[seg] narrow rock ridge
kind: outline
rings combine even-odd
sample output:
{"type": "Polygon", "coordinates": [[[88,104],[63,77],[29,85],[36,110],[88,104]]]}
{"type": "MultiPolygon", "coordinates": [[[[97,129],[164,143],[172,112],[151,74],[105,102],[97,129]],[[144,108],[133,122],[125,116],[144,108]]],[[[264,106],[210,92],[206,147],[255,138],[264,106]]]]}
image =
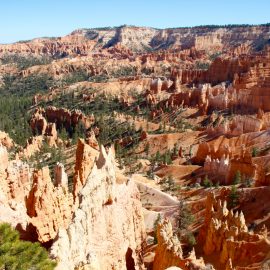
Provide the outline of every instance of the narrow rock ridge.
{"type": "Polygon", "coordinates": [[[121,184],[117,184],[116,168],[112,148],[107,151],[102,146],[99,156],[86,180],[85,184],[77,195],[79,203],[77,208],[74,213],[70,224],[67,229],[60,229],[51,249],[51,255],[59,261],[57,269],[74,269],[80,267],[80,269],[127,269],[142,269],[140,254],[144,237],[144,226],[142,209],[137,188],[134,182],[130,180],[126,183],[121,184]]]}

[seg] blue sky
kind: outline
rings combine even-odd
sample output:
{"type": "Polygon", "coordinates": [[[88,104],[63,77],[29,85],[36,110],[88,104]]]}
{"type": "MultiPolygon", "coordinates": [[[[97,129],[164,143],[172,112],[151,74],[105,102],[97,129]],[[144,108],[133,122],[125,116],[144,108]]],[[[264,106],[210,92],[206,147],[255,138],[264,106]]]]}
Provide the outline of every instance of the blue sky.
{"type": "Polygon", "coordinates": [[[117,26],[125,24],[144,26],[150,26],[160,28],[201,25],[208,24],[240,24],[244,23],[255,24],[270,22],[270,0],[205,0],[135,0],[73,0],[0,0],[0,43],[6,43],[46,36],[60,36],[65,35],[78,28],[87,28],[109,26],[117,26]]]}

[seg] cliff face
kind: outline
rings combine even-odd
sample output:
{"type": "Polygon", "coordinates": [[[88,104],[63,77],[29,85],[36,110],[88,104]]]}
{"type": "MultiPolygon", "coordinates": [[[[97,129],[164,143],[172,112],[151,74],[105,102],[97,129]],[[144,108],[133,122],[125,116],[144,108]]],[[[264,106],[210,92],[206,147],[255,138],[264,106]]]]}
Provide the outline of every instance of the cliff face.
{"type": "Polygon", "coordinates": [[[156,50],[161,49],[178,48],[185,49],[193,47],[199,50],[207,49],[211,51],[221,50],[230,46],[237,47],[244,44],[256,47],[260,45],[262,41],[267,41],[269,37],[270,26],[228,27],[219,28],[203,27],[185,28],[163,29],[157,29],[146,27],[121,26],[121,27],[98,29],[79,29],[64,37],[54,38],[41,38],[30,41],[0,46],[0,54],[13,52],[18,53],[42,55],[42,54],[49,55],[56,57],[61,57],[69,55],[87,55],[94,49],[118,45],[123,46],[135,51],[144,51],[148,49],[156,50]]]}
{"type": "Polygon", "coordinates": [[[73,269],[77,267],[84,267],[80,269],[127,269],[141,269],[140,254],[144,237],[144,229],[142,209],[137,188],[131,180],[126,183],[118,184],[113,155],[110,149],[107,154],[105,150],[102,146],[100,155],[80,192],[78,194],[79,205],[75,211],[71,222],[66,230],[61,229],[51,249],[51,253],[59,262],[58,269],[73,269]]]}

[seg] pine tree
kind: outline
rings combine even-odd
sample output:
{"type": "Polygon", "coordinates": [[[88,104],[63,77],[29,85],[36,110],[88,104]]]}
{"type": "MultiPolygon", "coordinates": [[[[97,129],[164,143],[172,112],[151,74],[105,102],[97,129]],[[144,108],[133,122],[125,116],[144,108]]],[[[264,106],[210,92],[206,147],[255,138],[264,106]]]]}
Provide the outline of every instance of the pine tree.
{"type": "Polygon", "coordinates": [[[194,218],[190,210],[187,206],[186,203],[185,205],[182,199],[179,203],[178,216],[177,220],[178,222],[178,228],[181,230],[186,230],[190,224],[194,221],[194,218]]]}
{"type": "Polygon", "coordinates": [[[150,145],[148,141],[147,144],[145,146],[145,152],[147,156],[149,155],[149,151],[150,145]]]}
{"type": "Polygon", "coordinates": [[[239,202],[239,195],[237,191],[237,189],[235,185],[234,184],[231,188],[231,190],[229,195],[229,199],[228,206],[231,208],[233,208],[237,206],[239,202]]]}
{"type": "Polygon", "coordinates": [[[45,270],[50,270],[55,269],[56,263],[48,258],[48,253],[45,248],[41,247],[39,243],[34,243],[26,241],[19,240],[19,234],[16,230],[12,229],[10,225],[6,223],[2,223],[4,224],[0,224],[0,269],[11,270],[22,269],[45,270]]]}
{"type": "Polygon", "coordinates": [[[159,213],[154,223],[154,244],[157,244],[157,227],[161,220],[161,216],[160,213],[159,213]]]}
{"type": "Polygon", "coordinates": [[[234,185],[235,185],[240,183],[241,181],[241,172],[238,170],[237,169],[234,179],[234,183],[233,181],[234,185]]]}

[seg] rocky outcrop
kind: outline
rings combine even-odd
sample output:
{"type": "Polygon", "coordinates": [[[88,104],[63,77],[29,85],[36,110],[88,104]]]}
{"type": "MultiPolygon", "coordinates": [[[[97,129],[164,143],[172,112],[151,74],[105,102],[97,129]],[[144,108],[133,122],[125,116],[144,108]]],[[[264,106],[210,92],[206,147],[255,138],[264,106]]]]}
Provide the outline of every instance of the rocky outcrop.
{"type": "Polygon", "coordinates": [[[0,54],[15,53],[41,55],[47,55],[55,57],[59,57],[79,55],[86,55],[101,48],[106,48],[114,46],[114,52],[120,47],[125,48],[126,54],[130,54],[134,51],[145,51],[150,49],[154,50],[176,48],[187,49],[194,48],[197,50],[207,50],[212,51],[226,49],[231,47],[238,48],[237,53],[247,51],[237,47],[245,44],[250,45],[255,47],[260,45],[261,40],[268,40],[269,26],[240,26],[231,28],[229,27],[204,27],[161,29],[160,30],[148,27],[143,27],[129,26],[125,26],[99,29],[79,29],[64,37],[56,38],[40,38],[27,42],[23,42],[0,46],[0,54]]]}
{"type": "Polygon", "coordinates": [[[69,35],[65,37],[54,38],[50,39],[50,38],[42,38],[31,40],[33,41],[16,43],[8,45],[0,45],[0,54],[6,54],[10,53],[17,54],[29,55],[30,54],[38,56],[43,55],[47,55],[55,57],[63,57],[69,55],[83,55],[92,50],[95,43],[79,35],[69,35]]]}
{"type": "Polygon", "coordinates": [[[227,156],[231,158],[238,157],[251,156],[252,150],[255,147],[259,149],[264,148],[267,143],[269,139],[269,130],[264,131],[247,133],[236,137],[228,138],[224,136],[221,136],[216,139],[210,140],[212,141],[203,142],[199,145],[198,150],[194,159],[198,163],[203,162],[208,154],[212,158],[222,158],[223,155],[227,156]]]}
{"type": "Polygon", "coordinates": [[[173,82],[169,80],[165,79],[166,80],[162,80],[159,78],[152,80],[150,86],[150,91],[155,94],[157,94],[161,92],[162,91],[168,91],[171,86],[172,86],[173,82]]]}
{"type": "Polygon", "coordinates": [[[67,191],[68,185],[68,177],[65,171],[64,165],[58,162],[57,163],[54,168],[54,182],[55,186],[61,186],[65,188],[67,191]]]}
{"type": "Polygon", "coordinates": [[[1,172],[5,171],[5,170],[8,166],[8,153],[6,147],[1,144],[0,145],[0,170],[1,172]]]}
{"type": "Polygon", "coordinates": [[[80,267],[84,269],[141,269],[140,254],[144,237],[144,229],[142,209],[139,199],[139,194],[135,184],[131,180],[117,185],[116,168],[111,148],[106,152],[103,146],[96,162],[94,162],[92,170],[88,176],[85,184],[77,195],[79,203],[78,207],[75,211],[71,222],[66,230],[60,229],[57,237],[50,251],[53,257],[59,261],[58,265],[58,269],[72,269],[80,267]]]}
{"type": "MultiPolygon", "coordinates": [[[[219,257],[220,269],[228,269],[229,265],[245,267],[255,263],[260,264],[268,254],[270,246],[270,242],[267,238],[267,233],[264,228],[260,233],[249,232],[245,222],[244,216],[242,212],[238,212],[234,213],[232,210],[228,211],[226,202],[221,202],[220,200],[216,200],[213,194],[209,193],[206,203],[206,211],[204,224],[200,232],[200,236],[199,237],[203,244],[203,250],[206,255],[215,254],[219,257]]],[[[253,269],[261,269],[259,266],[253,269]]]]}
{"type": "Polygon", "coordinates": [[[29,158],[38,152],[39,152],[43,145],[44,139],[45,138],[41,135],[38,136],[30,137],[27,141],[26,145],[19,154],[20,158],[29,158]]]}
{"type": "Polygon", "coordinates": [[[224,155],[220,160],[218,159],[214,159],[212,160],[210,156],[207,156],[204,163],[204,167],[203,168],[205,173],[209,176],[213,176],[217,177],[220,184],[228,184],[228,180],[230,169],[230,162],[228,156],[227,159],[224,155]]]}
{"type": "MultiPolygon", "coordinates": [[[[153,267],[153,270],[164,270],[172,266],[180,267],[180,269],[187,270],[195,269],[200,270],[207,269],[202,258],[200,259],[196,259],[195,250],[192,251],[187,258],[184,258],[182,249],[181,244],[177,236],[173,234],[173,230],[170,221],[167,219],[162,222],[163,223],[158,224],[157,230],[157,234],[158,244],[156,249],[153,267]]],[[[213,269],[215,268],[210,268],[213,269]]]]}
{"type": "Polygon", "coordinates": [[[33,176],[33,181],[31,189],[27,197],[26,201],[27,213],[31,220],[30,222],[33,226],[37,235],[39,241],[43,243],[54,239],[60,228],[66,228],[70,222],[72,214],[73,200],[72,194],[68,192],[68,184],[66,180],[60,182],[58,178],[54,180],[58,182],[55,187],[50,177],[48,166],[38,171],[34,171],[33,176]]]}
{"type": "Polygon", "coordinates": [[[265,116],[264,119],[260,119],[255,117],[247,116],[237,115],[229,121],[225,119],[221,119],[218,124],[213,127],[213,126],[207,128],[206,132],[211,136],[216,135],[221,135],[238,136],[245,133],[261,131],[269,128],[269,124],[268,119],[267,120],[265,116]]]}
{"type": "Polygon", "coordinates": [[[6,132],[4,132],[0,131],[0,144],[1,144],[7,148],[10,149],[13,145],[14,147],[14,143],[13,141],[6,132]]]}
{"type": "Polygon", "coordinates": [[[24,200],[26,196],[30,189],[30,169],[28,165],[20,160],[15,160],[9,161],[7,148],[1,145],[0,146],[0,183],[1,189],[4,193],[6,198],[9,200],[14,200],[14,202],[20,202],[24,200]]]}
{"type": "Polygon", "coordinates": [[[7,222],[11,224],[15,227],[22,230],[26,230],[29,223],[29,218],[26,212],[26,208],[24,202],[25,197],[28,193],[30,189],[29,181],[30,177],[30,174],[28,165],[18,160],[15,160],[11,162],[8,161],[8,153],[5,146],[0,145],[0,210],[0,222],[7,222]]]}
{"type": "Polygon", "coordinates": [[[89,175],[92,170],[99,153],[97,150],[86,143],[81,139],[79,139],[77,144],[76,157],[75,170],[73,184],[73,190],[74,198],[77,198],[78,193],[85,184],[87,179],[89,175]]]}
{"type": "Polygon", "coordinates": [[[79,110],[70,111],[66,109],[62,108],[58,108],[49,106],[45,109],[39,108],[36,109],[31,118],[30,123],[33,133],[44,134],[51,133],[48,126],[47,122],[51,123],[55,123],[57,128],[65,127],[68,132],[72,127],[75,127],[81,122],[87,130],[94,123],[94,119],[93,115],[91,116],[86,116],[79,110]]]}

